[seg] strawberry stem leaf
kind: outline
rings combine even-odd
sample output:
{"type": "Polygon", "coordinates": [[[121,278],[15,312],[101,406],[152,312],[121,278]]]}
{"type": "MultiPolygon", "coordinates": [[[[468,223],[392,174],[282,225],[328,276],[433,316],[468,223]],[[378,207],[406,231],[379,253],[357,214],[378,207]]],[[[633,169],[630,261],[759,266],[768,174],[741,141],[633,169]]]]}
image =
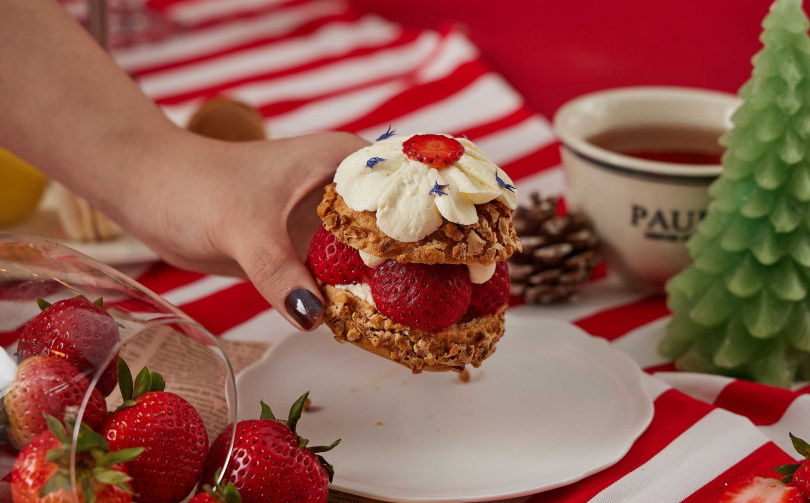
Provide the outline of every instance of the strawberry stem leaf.
{"type": "Polygon", "coordinates": [[[265,420],[269,420],[276,421],[276,418],[273,413],[271,409],[267,404],[260,400],[261,411],[260,419],[265,420]]]}
{"type": "Polygon", "coordinates": [[[124,359],[119,357],[117,370],[120,390],[122,397],[125,402],[132,399],[133,391],[133,381],[131,372],[127,364],[124,359]]]}
{"type": "Polygon", "coordinates": [[[342,439],[338,439],[331,444],[332,445],[326,446],[320,446],[310,447],[309,450],[313,453],[321,453],[330,451],[340,444],[341,440],[342,439]]]}
{"type": "Polygon", "coordinates": [[[792,483],[793,475],[793,474],[790,474],[780,479],[780,481],[786,484],[789,484],[791,481],[792,483]]]}
{"type": "Polygon", "coordinates": [[[38,497],[43,498],[53,492],[64,489],[71,489],[71,483],[69,473],[66,468],[62,468],[47,481],[43,486],[38,497]]]}
{"type": "Polygon", "coordinates": [[[128,448],[116,451],[109,452],[100,457],[97,462],[99,466],[106,468],[117,464],[121,464],[133,460],[139,456],[145,449],[144,447],[136,447],[132,448],[128,448]]]}
{"type": "Polygon", "coordinates": [[[81,490],[84,502],[87,503],[94,503],[96,499],[96,495],[94,487],[94,478],[85,475],[81,482],[81,490]]]}
{"type": "Polygon", "coordinates": [[[161,374],[155,372],[151,372],[151,380],[150,391],[165,391],[165,381],[161,374]]]}
{"type": "Polygon", "coordinates": [[[132,478],[127,474],[120,471],[107,469],[102,467],[95,467],[92,471],[93,478],[99,482],[110,485],[116,485],[130,481],[132,478]]]}
{"type": "Polygon", "coordinates": [[[103,309],[104,307],[103,299],[104,298],[100,297],[94,301],[92,303],[103,309]]]}
{"type": "Polygon", "coordinates": [[[135,379],[133,393],[132,398],[137,400],[141,396],[150,391],[151,387],[151,383],[152,377],[151,373],[146,366],[138,374],[135,379]]]}
{"type": "Polygon", "coordinates": [[[235,486],[232,482],[228,482],[223,489],[221,489],[222,494],[225,503],[242,503],[241,495],[240,494],[235,486]]]}
{"type": "Polygon", "coordinates": [[[56,417],[46,414],[45,417],[48,428],[51,432],[60,442],[65,443],[70,441],[70,437],[67,431],[62,423],[56,417]]]}
{"type": "Polygon", "coordinates": [[[41,298],[37,298],[37,304],[39,308],[43,311],[52,305],[51,304],[51,303],[41,298]]]}
{"type": "Polygon", "coordinates": [[[309,393],[308,391],[302,395],[291,407],[287,424],[290,430],[294,433],[296,432],[297,423],[301,416],[303,411],[304,403],[308,397],[309,393]]]}
{"type": "Polygon", "coordinates": [[[810,444],[803,440],[795,436],[791,433],[789,433],[791,440],[796,451],[806,459],[810,459],[810,444]]]}
{"type": "Polygon", "coordinates": [[[801,465],[799,462],[794,464],[788,464],[775,467],[773,469],[777,474],[782,475],[792,475],[801,465]]]}

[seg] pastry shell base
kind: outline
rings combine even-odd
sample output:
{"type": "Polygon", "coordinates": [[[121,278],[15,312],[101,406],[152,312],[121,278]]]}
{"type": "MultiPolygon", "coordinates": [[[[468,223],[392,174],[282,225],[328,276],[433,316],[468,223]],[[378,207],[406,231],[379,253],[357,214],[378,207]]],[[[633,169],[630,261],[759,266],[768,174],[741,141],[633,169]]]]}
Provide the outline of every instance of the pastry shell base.
{"type": "Polygon", "coordinates": [[[506,306],[494,315],[476,318],[463,323],[457,323],[439,332],[424,331],[399,324],[377,311],[375,307],[348,291],[317,281],[325,300],[324,321],[334,334],[337,341],[342,343],[349,342],[359,347],[409,368],[415,374],[424,371],[451,371],[462,372],[467,364],[477,367],[496,350],[495,346],[504,333],[504,314],[506,306]]]}

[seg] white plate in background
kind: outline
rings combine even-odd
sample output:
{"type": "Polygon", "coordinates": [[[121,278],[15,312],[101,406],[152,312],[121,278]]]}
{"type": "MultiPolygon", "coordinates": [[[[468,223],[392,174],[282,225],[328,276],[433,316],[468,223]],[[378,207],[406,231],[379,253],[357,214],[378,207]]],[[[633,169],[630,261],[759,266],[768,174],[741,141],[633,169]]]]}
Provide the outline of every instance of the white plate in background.
{"type": "Polygon", "coordinates": [[[340,436],[342,444],[324,456],[336,467],[333,489],[387,501],[482,501],[527,495],[569,484],[614,464],[624,456],[652,419],[653,405],[641,382],[641,370],[629,357],[571,325],[556,321],[507,317],[506,333],[495,354],[478,369],[471,369],[472,381],[463,384],[454,373],[411,374],[409,370],[350,345],[336,343],[325,327],[308,334],[296,333],[275,344],[262,360],[242,372],[237,379],[240,419],[257,418],[260,400],[266,401],[281,418],[300,394],[309,389],[313,408],[299,422],[299,434],[310,439],[310,445],[327,445],[340,436]]]}

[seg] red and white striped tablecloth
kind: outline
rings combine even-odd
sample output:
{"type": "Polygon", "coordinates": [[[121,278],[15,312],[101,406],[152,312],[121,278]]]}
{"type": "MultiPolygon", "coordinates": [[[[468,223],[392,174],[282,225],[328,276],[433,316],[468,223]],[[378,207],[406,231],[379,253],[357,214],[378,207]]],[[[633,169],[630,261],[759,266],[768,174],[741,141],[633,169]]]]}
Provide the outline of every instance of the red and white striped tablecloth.
{"type": "MultiPolygon", "coordinates": [[[[469,136],[514,179],[524,199],[535,189],[545,194],[562,193],[564,186],[557,147],[548,120],[532,111],[503,78],[489,70],[463,33],[452,29],[441,32],[410,30],[373,15],[354,12],[340,0],[187,0],[164,3],[166,14],[182,28],[170,38],[159,43],[116,51],[116,59],[175,120],[184,122],[200,101],[221,93],[259,107],[274,138],[326,130],[344,130],[372,140],[392,124],[401,135],[424,130],[469,136]]],[[[782,390],[721,377],[674,372],[670,363],[655,353],[669,315],[662,297],[650,297],[626,289],[609,273],[589,283],[578,302],[546,307],[515,306],[514,314],[558,319],[573,323],[632,356],[650,375],[645,381],[656,406],[653,423],[625,457],[613,467],[570,486],[527,498],[534,502],[715,502],[725,483],[747,472],[771,476],[770,467],[791,461],[788,431],[810,438],[810,399],[806,389],[782,390]]],[[[188,272],[158,263],[137,279],[224,339],[272,341],[289,333],[290,328],[247,281],[188,272]]]]}

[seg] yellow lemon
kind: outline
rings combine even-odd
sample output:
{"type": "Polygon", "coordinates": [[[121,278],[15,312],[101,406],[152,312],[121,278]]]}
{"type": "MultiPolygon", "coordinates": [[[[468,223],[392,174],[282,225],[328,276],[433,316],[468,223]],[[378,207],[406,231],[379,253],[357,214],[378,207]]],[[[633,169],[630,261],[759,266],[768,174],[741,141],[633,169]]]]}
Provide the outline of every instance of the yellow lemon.
{"type": "Polygon", "coordinates": [[[47,181],[47,177],[26,162],[5,149],[0,148],[0,226],[17,222],[29,216],[36,208],[43,194],[47,181]]]}

